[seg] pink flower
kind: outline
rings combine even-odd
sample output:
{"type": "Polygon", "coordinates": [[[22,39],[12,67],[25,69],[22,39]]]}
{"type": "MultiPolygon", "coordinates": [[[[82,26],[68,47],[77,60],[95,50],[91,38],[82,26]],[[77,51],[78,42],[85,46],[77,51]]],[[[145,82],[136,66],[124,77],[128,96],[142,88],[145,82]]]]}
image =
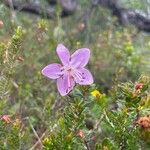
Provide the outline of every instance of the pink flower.
{"type": "Polygon", "coordinates": [[[59,44],[57,47],[56,51],[62,63],[63,64],[58,64],[56,63],[47,65],[42,71],[42,74],[48,78],[57,80],[57,88],[60,94],[63,96],[67,95],[74,87],[76,83],[80,84],[81,85],[89,85],[93,83],[93,79],[92,75],[88,70],[84,68],[87,64],[89,60],[90,56],[90,50],[87,48],[83,48],[79,49],[76,51],[71,55],[70,55],[69,51],[63,44],[59,44]]]}
{"type": "Polygon", "coordinates": [[[2,115],[0,119],[4,121],[4,122],[8,124],[12,122],[10,116],[11,115],[3,115],[3,117],[2,115]]]}
{"type": "Polygon", "coordinates": [[[80,129],[78,133],[78,135],[82,138],[86,137],[85,136],[84,132],[82,132],[84,131],[80,129]]]}
{"type": "Polygon", "coordinates": [[[142,89],[143,87],[143,83],[138,83],[136,82],[134,86],[135,90],[137,91],[142,89]]]}

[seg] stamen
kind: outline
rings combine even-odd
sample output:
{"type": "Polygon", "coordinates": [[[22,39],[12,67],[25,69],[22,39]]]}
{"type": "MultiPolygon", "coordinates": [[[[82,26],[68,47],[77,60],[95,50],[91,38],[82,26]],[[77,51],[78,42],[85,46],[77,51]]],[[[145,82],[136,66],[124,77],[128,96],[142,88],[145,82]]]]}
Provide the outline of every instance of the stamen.
{"type": "Polygon", "coordinates": [[[80,71],[76,70],[74,70],[74,74],[76,77],[80,82],[83,82],[83,79],[85,79],[82,75],[82,73],[80,71]]]}
{"type": "Polygon", "coordinates": [[[68,89],[66,91],[67,94],[68,92],[71,88],[71,81],[72,77],[69,72],[67,79],[68,89]]]}

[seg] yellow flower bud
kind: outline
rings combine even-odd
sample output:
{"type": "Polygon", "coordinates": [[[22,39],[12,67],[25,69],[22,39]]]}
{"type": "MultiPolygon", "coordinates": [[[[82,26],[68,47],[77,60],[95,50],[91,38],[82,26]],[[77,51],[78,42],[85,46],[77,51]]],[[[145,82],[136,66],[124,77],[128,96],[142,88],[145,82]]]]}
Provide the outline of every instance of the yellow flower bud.
{"type": "Polygon", "coordinates": [[[65,139],[68,143],[69,142],[72,140],[73,136],[72,132],[66,136],[65,139]]]}
{"type": "Polygon", "coordinates": [[[46,138],[43,140],[43,144],[48,144],[50,140],[48,139],[50,138],[46,138]]]}
{"type": "Polygon", "coordinates": [[[97,90],[95,90],[91,92],[91,95],[94,97],[100,98],[103,94],[102,94],[97,90]]]}

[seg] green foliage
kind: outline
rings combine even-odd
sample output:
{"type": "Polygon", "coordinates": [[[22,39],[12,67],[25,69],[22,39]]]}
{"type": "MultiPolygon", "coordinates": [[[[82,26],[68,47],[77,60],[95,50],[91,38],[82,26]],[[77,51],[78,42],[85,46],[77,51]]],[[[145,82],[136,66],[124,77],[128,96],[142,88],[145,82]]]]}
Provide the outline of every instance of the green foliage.
{"type": "Polygon", "coordinates": [[[0,18],[5,25],[0,29],[0,149],[42,149],[49,150],[71,150],[77,149],[82,150],[90,148],[98,150],[139,149],[145,149],[149,147],[150,134],[149,129],[142,126],[139,121],[140,117],[144,117],[150,114],[150,105],[149,78],[143,75],[138,79],[141,74],[147,74],[149,77],[149,56],[150,40],[149,36],[143,33],[138,33],[133,27],[123,28],[116,25],[116,18],[112,18],[109,11],[102,8],[96,8],[87,21],[87,26],[81,21],[77,22],[85,10],[85,6],[90,4],[85,0],[80,2],[81,6],[78,13],[67,18],[61,18],[60,14],[62,10],[59,6],[56,9],[58,10],[56,20],[51,20],[41,19],[33,15],[31,16],[17,11],[16,13],[0,4],[0,18]],[[89,47],[91,50],[91,57],[88,67],[92,72],[95,81],[95,85],[87,86],[77,86],[67,97],[60,97],[57,91],[53,81],[45,79],[41,74],[42,68],[48,63],[58,62],[55,52],[56,47],[58,43],[64,43],[71,51],[83,47],[89,47]],[[10,115],[11,121],[9,123],[2,117],[5,115],[10,115]],[[135,89],[137,83],[142,84],[142,88],[137,90],[135,89]]]}
{"type": "Polygon", "coordinates": [[[1,64],[0,63],[1,73],[0,88],[1,94],[0,96],[2,100],[7,94],[6,94],[9,90],[9,84],[11,79],[12,81],[12,78],[11,78],[14,72],[15,66],[17,65],[16,61],[16,57],[17,57],[19,52],[21,48],[21,42],[23,34],[22,28],[20,27],[18,27],[15,31],[15,33],[13,34],[11,39],[6,44],[2,43],[0,45],[1,45],[0,48],[1,64]]]}
{"type": "MultiPolygon", "coordinates": [[[[94,97],[87,94],[93,88],[83,88],[79,90],[83,92],[80,97],[79,95],[75,98],[76,92],[72,93],[68,98],[68,104],[65,106],[63,114],[55,124],[55,130],[53,127],[53,131],[50,131],[49,136],[43,139],[44,149],[48,150],[55,149],[84,149],[84,147],[95,149],[130,149],[138,149],[143,146],[144,142],[140,136],[142,132],[149,132],[149,130],[145,128],[138,127],[136,123],[140,116],[147,115],[142,113],[147,109],[143,104],[143,100],[147,99],[149,90],[148,88],[150,81],[148,77],[142,76],[136,83],[143,83],[142,89],[136,89],[135,84],[131,82],[121,83],[116,85],[111,91],[111,96],[106,98],[108,99],[102,103],[105,103],[105,108],[103,109],[103,105],[96,101],[101,97],[94,97]],[[89,121],[86,120],[91,120],[88,118],[92,118],[93,127],[89,129],[89,121]],[[91,111],[96,108],[99,113],[98,117],[95,117],[97,111],[91,111]],[[115,102],[113,104],[109,99],[113,100],[114,98],[115,102]],[[117,108],[113,108],[112,105],[117,105],[117,108]],[[137,102],[136,97],[141,97],[137,102]],[[132,97],[134,92],[134,98],[132,97]],[[94,119],[96,123],[93,122],[94,119]],[[86,96],[84,95],[86,92],[86,96]]],[[[148,146],[145,142],[145,148],[148,146]]]]}
{"type": "Polygon", "coordinates": [[[13,120],[12,119],[10,123],[6,122],[3,118],[3,121],[1,118],[0,123],[0,149],[4,150],[7,149],[13,149],[11,150],[21,149],[23,145],[24,146],[25,146],[25,142],[26,134],[22,131],[21,127],[22,129],[21,122],[20,123],[19,119],[13,120]]]}

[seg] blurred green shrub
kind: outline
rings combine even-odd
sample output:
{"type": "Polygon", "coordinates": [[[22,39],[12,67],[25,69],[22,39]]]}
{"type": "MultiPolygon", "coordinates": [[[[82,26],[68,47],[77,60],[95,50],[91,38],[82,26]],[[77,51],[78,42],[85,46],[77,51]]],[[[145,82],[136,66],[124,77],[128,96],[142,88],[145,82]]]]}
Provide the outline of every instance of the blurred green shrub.
{"type": "MultiPolygon", "coordinates": [[[[124,29],[116,25],[116,19],[111,16],[109,12],[99,7],[92,13],[87,26],[82,21],[76,22],[84,11],[81,7],[80,13],[64,19],[59,18],[59,11],[57,20],[47,20],[41,19],[33,15],[32,16],[18,12],[12,16],[12,12],[0,4],[0,15],[3,25],[0,29],[0,116],[8,115],[12,116],[12,121],[9,125],[0,119],[0,141],[1,149],[34,149],[44,147],[44,149],[85,149],[85,146],[95,147],[95,149],[135,149],[148,146],[149,135],[149,131],[140,124],[139,117],[144,117],[149,114],[150,96],[148,89],[149,82],[145,81],[143,77],[136,82],[145,85],[140,92],[135,92],[135,82],[141,74],[149,74],[149,57],[150,39],[148,35],[141,33],[137,33],[136,29],[131,27],[124,29]],[[59,41],[71,48],[90,47],[92,54],[89,66],[93,73],[96,85],[91,87],[77,87],[73,93],[65,98],[59,96],[54,85],[53,81],[45,79],[41,76],[41,69],[47,64],[59,61],[55,56],[55,48],[59,41]],[[100,88],[100,93],[95,97],[90,93],[100,88]],[[18,127],[14,126],[18,115],[21,123],[18,127]],[[133,80],[133,82],[122,83],[122,82],[133,80]],[[138,127],[133,125],[137,123],[138,127]]],[[[82,1],[84,7],[87,1],[82,1]]]]}

